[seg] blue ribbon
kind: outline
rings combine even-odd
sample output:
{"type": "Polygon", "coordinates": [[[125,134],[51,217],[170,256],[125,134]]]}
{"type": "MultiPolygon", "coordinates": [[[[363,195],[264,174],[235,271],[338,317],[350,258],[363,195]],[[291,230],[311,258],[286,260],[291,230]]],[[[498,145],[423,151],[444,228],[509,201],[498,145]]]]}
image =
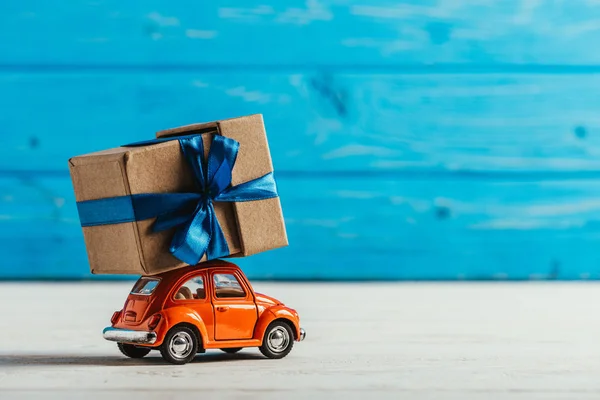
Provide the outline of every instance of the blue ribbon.
{"type": "Polygon", "coordinates": [[[189,193],[147,193],[76,202],[82,227],[138,221],[153,218],[157,218],[153,225],[153,231],[161,231],[177,227],[170,246],[170,252],[176,257],[187,264],[196,265],[206,252],[208,260],[230,255],[229,248],[214,211],[213,201],[238,202],[260,200],[278,197],[276,186],[272,171],[262,177],[231,187],[232,172],[240,145],[237,141],[223,136],[215,135],[209,151],[208,159],[204,161],[204,148],[201,135],[163,138],[129,144],[124,146],[145,146],[178,139],[184,157],[190,165],[195,179],[196,191],[189,193]]]}

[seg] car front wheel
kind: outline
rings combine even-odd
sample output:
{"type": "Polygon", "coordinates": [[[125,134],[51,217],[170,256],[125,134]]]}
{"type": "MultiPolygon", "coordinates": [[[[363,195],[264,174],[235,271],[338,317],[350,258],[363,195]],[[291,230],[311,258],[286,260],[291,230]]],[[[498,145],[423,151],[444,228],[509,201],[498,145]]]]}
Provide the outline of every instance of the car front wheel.
{"type": "Polygon", "coordinates": [[[198,349],[198,340],[194,332],[189,327],[174,327],[168,332],[160,349],[161,354],[165,361],[179,365],[188,363],[196,356],[198,349]]]}
{"type": "Polygon", "coordinates": [[[288,324],[280,321],[273,321],[267,328],[264,335],[262,345],[258,348],[265,357],[273,359],[279,359],[285,357],[293,349],[294,339],[293,332],[288,324]]]}
{"type": "Polygon", "coordinates": [[[141,347],[136,347],[135,345],[123,343],[117,343],[117,345],[122,354],[128,357],[137,359],[138,358],[142,358],[148,354],[152,349],[141,347]]]}

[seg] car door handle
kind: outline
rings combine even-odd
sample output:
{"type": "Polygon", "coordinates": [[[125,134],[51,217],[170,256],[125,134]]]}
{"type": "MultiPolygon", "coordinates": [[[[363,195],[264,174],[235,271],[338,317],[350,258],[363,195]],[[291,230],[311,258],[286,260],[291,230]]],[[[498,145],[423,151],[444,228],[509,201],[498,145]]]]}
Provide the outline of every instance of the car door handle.
{"type": "Polygon", "coordinates": [[[217,309],[217,311],[224,312],[229,310],[229,307],[227,306],[218,306],[217,309]]]}

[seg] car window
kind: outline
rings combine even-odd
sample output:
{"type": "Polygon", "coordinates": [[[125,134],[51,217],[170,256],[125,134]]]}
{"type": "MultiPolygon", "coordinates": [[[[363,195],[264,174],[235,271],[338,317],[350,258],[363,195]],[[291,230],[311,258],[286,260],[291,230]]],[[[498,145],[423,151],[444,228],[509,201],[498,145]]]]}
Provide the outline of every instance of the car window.
{"type": "Polygon", "coordinates": [[[142,277],[136,283],[131,291],[131,294],[148,295],[152,294],[159,282],[159,279],[154,278],[142,277]]]}
{"type": "Polygon", "coordinates": [[[213,275],[213,279],[215,288],[215,296],[218,298],[235,298],[246,297],[246,293],[238,280],[233,274],[221,274],[217,273],[213,275]]]}
{"type": "Polygon", "coordinates": [[[175,293],[174,300],[198,300],[205,299],[206,295],[203,277],[201,276],[194,276],[183,284],[178,289],[175,293]]]}

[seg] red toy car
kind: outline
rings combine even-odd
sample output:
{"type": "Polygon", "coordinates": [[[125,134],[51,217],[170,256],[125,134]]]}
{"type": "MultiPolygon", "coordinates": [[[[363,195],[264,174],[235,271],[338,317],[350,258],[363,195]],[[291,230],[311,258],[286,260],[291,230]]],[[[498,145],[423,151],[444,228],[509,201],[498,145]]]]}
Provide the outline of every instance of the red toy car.
{"type": "Polygon", "coordinates": [[[188,268],[183,268],[152,276],[142,276],[134,286],[122,310],[115,312],[111,319],[112,326],[103,330],[104,339],[117,342],[121,353],[132,358],[142,358],[154,349],[159,350],[166,361],[176,364],[184,364],[192,360],[197,353],[202,353],[207,349],[220,349],[227,353],[234,353],[245,347],[258,347],[264,356],[275,359],[283,358],[291,351],[295,341],[303,341],[306,332],[300,327],[298,313],[274,298],[255,292],[242,271],[232,263],[216,260],[188,268]]]}

